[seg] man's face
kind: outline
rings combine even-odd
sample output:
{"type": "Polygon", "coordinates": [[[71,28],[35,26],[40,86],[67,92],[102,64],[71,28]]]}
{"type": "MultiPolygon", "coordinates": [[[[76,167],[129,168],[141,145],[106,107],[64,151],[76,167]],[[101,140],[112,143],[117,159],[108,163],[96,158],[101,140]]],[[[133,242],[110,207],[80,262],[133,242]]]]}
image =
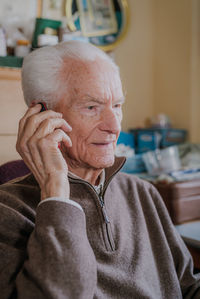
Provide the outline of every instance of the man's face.
{"type": "Polygon", "coordinates": [[[114,161],[114,152],[121,127],[122,113],[122,104],[124,100],[121,83],[118,72],[108,63],[100,60],[96,63],[92,62],[86,65],[77,66],[73,68],[70,77],[70,93],[60,101],[58,108],[63,114],[64,119],[71,125],[72,130],[69,134],[73,147],[66,149],[66,161],[75,163],[76,167],[99,169],[107,167],[112,165],[114,161]]]}

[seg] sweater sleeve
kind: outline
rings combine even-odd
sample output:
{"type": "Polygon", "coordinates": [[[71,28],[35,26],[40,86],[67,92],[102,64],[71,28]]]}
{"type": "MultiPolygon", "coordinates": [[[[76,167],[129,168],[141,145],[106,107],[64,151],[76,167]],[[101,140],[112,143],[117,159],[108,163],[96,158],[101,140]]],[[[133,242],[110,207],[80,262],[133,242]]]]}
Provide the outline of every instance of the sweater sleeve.
{"type": "Polygon", "coordinates": [[[188,299],[192,298],[196,299],[200,298],[200,274],[194,274],[193,271],[194,267],[192,258],[186,246],[181,237],[175,228],[169,216],[163,201],[160,195],[156,189],[152,186],[150,192],[155,203],[163,228],[169,246],[172,254],[180,286],[182,292],[183,298],[188,299]]]}
{"type": "Polygon", "coordinates": [[[50,298],[93,298],[94,293],[96,286],[97,277],[96,262],[94,254],[87,238],[85,216],[83,212],[73,205],[57,201],[47,201],[37,207],[35,223],[23,215],[27,213],[25,213],[7,206],[1,202],[0,207],[0,272],[1,298],[39,299],[50,298]]]}
{"type": "Polygon", "coordinates": [[[52,201],[56,200],[54,201],[59,201],[67,203],[79,208],[82,212],[83,211],[82,207],[76,202],[67,198],[57,197],[51,197],[47,198],[41,201],[40,202],[38,205],[42,204],[47,201],[54,200],[52,201]]]}

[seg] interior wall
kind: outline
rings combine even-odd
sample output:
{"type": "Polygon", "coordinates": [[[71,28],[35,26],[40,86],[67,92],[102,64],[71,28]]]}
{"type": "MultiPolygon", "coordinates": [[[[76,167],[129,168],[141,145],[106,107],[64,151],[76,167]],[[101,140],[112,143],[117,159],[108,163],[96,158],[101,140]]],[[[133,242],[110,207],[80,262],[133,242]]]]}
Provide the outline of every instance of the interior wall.
{"type": "Polygon", "coordinates": [[[153,111],[154,75],[154,40],[155,36],[154,31],[154,15],[155,11],[154,6],[154,0],[130,0],[128,1],[130,13],[130,22],[128,32],[126,37],[116,49],[115,52],[115,61],[120,67],[122,80],[126,96],[126,102],[124,106],[124,116],[122,124],[123,131],[130,128],[143,126],[146,119],[152,116],[153,111]]]}
{"type": "Polygon", "coordinates": [[[158,113],[162,112],[170,116],[174,127],[187,129],[189,133],[188,140],[196,143],[200,142],[200,79],[200,0],[167,0],[157,0],[155,10],[156,17],[155,44],[155,74],[154,89],[155,93],[154,108],[154,113],[158,113]]]}
{"type": "Polygon", "coordinates": [[[1,69],[0,76],[0,91],[1,89],[0,98],[1,105],[0,114],[0,164],[4,163],[11,160],[19,159],[20,157],[16,150],[16,143],[18,127],[19,120],[24,114],[27,109],[23,97],[20,80],[20,73],[16,71],[13,71],[14,75],[6,78],[6,73],[5,75],[1,69]]]}
{"type": "Polygon", "coordinates": [[[190,129],[190,105],[189,101],[190,93],[190,53],[191,31],[191,1],[185,0],[160,0],[156,2],[156,11],[155,54],[155,81],[154,89],[155,93],[154,104],[154,113],[158,113],[162,112],[168,115],[171,119],[173,125],[178,128],[183,128],[190,129]]]}
{"type": "Polygon", "coordinates": [[[193,142],[200,142],[200,68],[200,0],[136,0],[132,1],[128,0],[131,18],[127,36],[115,51],[115,58],[121,69],[121,75],[126,92],[127,90],[126,102],[124,109],[124,119],[121,127],[126,130],[132,127],[140,127],[144,125],[146,119],[160,113],[164,113],[168,115],[171,120],[174,127],[187,129],[189,133],[189,140],[193,142]]]}
{"type": "Polygon", "coordinates": [[[192,3],[192,15],[191,38],[191,66],[190,89],[190,101],[191,105],[190,112],[190,139],[192,142],[196,142],[200,143],[200,1],[198,0],[193,0],[192,3]]]}

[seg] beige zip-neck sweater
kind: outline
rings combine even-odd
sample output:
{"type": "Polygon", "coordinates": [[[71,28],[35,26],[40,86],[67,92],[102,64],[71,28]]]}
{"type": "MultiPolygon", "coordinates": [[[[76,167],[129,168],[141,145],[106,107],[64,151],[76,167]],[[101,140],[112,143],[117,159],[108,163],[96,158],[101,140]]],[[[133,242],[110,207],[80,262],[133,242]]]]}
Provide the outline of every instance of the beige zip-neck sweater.
{"type": "Polygon", "coordinates": [[[80,179],[70,177],[70,199],[81,205],[83,211],[73,205],[60,201],[47,201],[38,206],[40,199],[40,189],[32,174],[0,186],[0,298],[41,299],[53,298],[58,299],[94,298],[105,299],[140,298],[159,299],[200,298],[200,276],[192,274],[193,266],[191,257],[171,222],[161,198],[152,185],[133,176],[118,172],[121,164],[120,159],[116,159],[115,165],[105,170],[105,184],[100,197],[90,184],[80,179]]]}

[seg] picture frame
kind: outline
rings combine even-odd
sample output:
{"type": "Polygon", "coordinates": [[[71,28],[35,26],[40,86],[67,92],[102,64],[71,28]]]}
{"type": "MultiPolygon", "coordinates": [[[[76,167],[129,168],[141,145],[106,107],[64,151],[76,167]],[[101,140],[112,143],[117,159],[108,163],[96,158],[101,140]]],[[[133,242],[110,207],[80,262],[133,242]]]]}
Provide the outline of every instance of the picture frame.
{"type": "Polygon", "coordinates": [[[112,34],[116,33],[118,29],[117,26],[117,22],[113,4],[113,0],[77,0],[77,5],[79,13],[80,18],[80,22],[83,36],[92,37],[100,36],[105,35],[112,34]]]}
{"type": "MultiPolygon", "coordinates": [[[[78,1],[86,1],[84,0],[66,0],[66,15],[67,25],[70,31],[73,32],[80,31],[83,37],[87,38],[89,42],[90,42],[104,51],[109,52],[113,51],[124,38],[128,31],[130,19],[130,12],[127,0],[111,0],[112,4],[114,7],[114,12],[117,22],[117,31],[114,33],[110,33],[106,34],[102,31],[100,35],[100,29],[99,27],[96,33],[93,26],[92,30],[92,34],[90,35],[88,30],[84,28],[84,24],[81,21],[81,17],[80,8],[78,8],[78,1]],[[91,36],[84,36],[85,34],[91,36]]],[[[112,30],[106,32],[111,32],[112,30]]]]}

